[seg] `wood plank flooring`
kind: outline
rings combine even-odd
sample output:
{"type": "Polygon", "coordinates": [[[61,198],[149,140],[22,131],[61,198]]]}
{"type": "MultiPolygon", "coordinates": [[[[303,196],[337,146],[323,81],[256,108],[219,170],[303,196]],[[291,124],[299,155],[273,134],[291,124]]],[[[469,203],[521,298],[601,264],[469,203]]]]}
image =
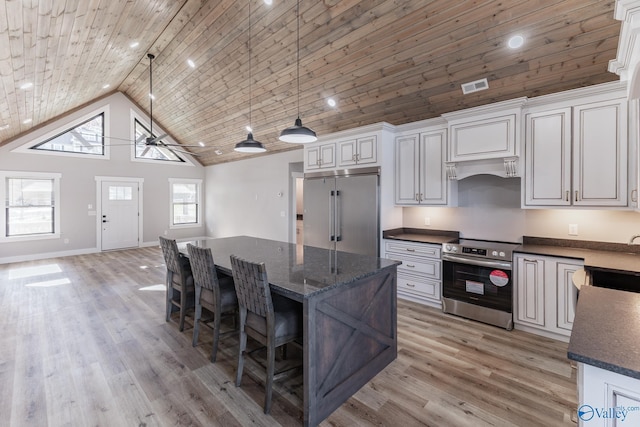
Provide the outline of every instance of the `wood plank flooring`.
{"type": "MultiPolygon", "coordinates": [[[[0,373],[0,424],[12,426],[168,426],[172,425],[215,426],[294,426],[302,424],[301,395],[302,375],[291,377],[276,385],[271,416],[262,413],[264,395],[259,365],[248,361],[241,388],[234,386],[236,334],[221,339],[217,364],[209,363],[212,334],[206,327],[201,330],[199,347],[191,347],[191,328],[179,333],[176,322],[164,322],[164,264],[159,247],[139,249],[0,265],[0,373]]],[[[399,357],[321,424],[325,426],[571,426],[576,404],[576,374],[566,357],[567,344],[518,331],[508,331],[444,314],[437,310],[401,300],[398,304],[399,357]]]]}

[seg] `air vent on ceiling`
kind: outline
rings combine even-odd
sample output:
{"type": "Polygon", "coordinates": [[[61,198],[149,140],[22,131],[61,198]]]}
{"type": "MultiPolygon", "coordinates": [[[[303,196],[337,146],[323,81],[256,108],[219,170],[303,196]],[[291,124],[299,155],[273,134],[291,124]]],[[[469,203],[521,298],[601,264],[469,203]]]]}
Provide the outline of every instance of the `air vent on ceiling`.
{"type": "Polygon", "coordinates": [[[487,89],[489,88],[487,79],[485,77],[484,79],[478,80],[472,82],[464,83],[461,85],[463,93],[463,94],[467,94],[487,89]]]}

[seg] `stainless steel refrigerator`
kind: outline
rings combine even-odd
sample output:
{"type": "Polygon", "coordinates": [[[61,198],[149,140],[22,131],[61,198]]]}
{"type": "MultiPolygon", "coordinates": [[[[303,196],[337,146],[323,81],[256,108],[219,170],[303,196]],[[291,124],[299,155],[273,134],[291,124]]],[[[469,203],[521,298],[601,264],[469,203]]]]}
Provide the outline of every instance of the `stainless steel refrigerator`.
{"type": "Polygon", "coordinates": [[[303,188],[304,213],[303,217],[304,245],[355,253],[379,256],[379,167],[368,168],[312,173],[305,174],[303,188]]]}

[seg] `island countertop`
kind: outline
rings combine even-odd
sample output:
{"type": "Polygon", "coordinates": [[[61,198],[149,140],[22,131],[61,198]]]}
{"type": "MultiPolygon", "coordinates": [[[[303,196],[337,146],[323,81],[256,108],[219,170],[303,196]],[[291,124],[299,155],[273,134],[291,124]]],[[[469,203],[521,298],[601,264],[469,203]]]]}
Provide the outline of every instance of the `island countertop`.
{"type": "Polygon", "coordinates": [[[640,294],[591,286],[581,287],[572,333],[568,349],[568,358],[575,361],[580,362],[640,380],[640,328],[635,326],[640,324],[640,294]]]}
{"type": "Polygon", "coordinates": [[[234,254],[254,262],[264,262],[270,284],[275,291],[296,300],[301,300],[337,287],[343,286],[374,274],[387,267],[400,264],[400,262],[376,257],[294,244],[246,236],[231,237],[178,242],[178,248],[183,253],[187,254],[186,243],[211,249],[216,266],[225,273],[231,274],[230,254],[234,254]]]}

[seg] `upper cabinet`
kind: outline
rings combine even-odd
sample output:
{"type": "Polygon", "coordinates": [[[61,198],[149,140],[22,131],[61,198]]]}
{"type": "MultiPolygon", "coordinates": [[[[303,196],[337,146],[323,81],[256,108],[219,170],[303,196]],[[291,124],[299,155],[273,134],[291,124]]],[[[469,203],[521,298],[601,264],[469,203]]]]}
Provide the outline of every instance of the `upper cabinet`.
{"type": "Polygon", "coordinates": [[[340,141],[338,143],[338,166],[343,167],[356,165],[373,164],[377,163],[378,152],[377,145],[377,135],[371,135],[364,137],[356,138],[340,141]]]}
{"type": "Polygon", "coordinates": [[[328,168],[334,168],[336,165],[336,154],[335,156],[336,147],[336,143],[323,143],[305,146],[305,170],[314,170],[328,168]]]}
{"type": "Polygon", "coordinates": [[[579,100],[570,106],[555,108],[558,104],[533,108],[525,116],[525,174],[523,207],[556,207],[565,206],[588,207],[626,207],[628,203],[628,172],[627,165],[628,149],[627,132],[628,111],[626,98],[602,99],[602,95],[591,103],[587,99],[579,100]]]}

